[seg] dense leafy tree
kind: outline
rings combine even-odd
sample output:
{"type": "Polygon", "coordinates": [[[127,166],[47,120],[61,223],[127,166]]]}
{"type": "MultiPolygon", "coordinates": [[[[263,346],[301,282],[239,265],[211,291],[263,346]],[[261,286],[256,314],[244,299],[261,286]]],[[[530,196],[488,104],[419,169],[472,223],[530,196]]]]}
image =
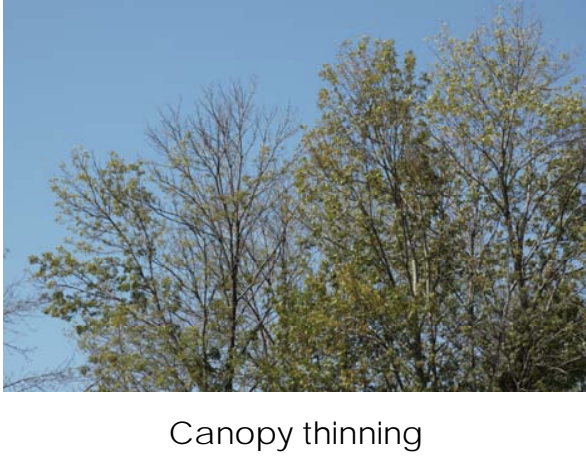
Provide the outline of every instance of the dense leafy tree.
{"type": "Polygon", "coordinates": [[[321,263],[310,279],[316,282],[303,291],[300,302],[293,302],[291,312],[299,318],[288,330],[298,332],[298,324],[310,330],[307,339],[297,341],[300,346],[316,348],[301,362],[305,371],[333,372],[322,389],[442,389],[453,383],[444,371],[450,371],[444,312],[450,304],[451,256],[451,221],[447,214],[448,193],[454,186],[441,169],[443,155],[430,144],[430,132],[422,115],[428,77],[416,75],[414,55],[408,52],[401,61],[391,41],[370,41],[364,38],[355,45],[348,43],[342,48],[339,64],[323,68],[322,75],[328,85],[320,93],[321,122],[304,137],[306,157],[297,174],[299,190],[303,198],[312,251],[320,257],[321,263]],[[330,339],[334,346],[324,349],[330,339]]]}
{"type": "Polygon", "coordinates": [[[586,97],[568,76],[567,56],[556,57],[542,42],[540,25],[515,8],[508,17],[502,14],[461,42],[445,32],[437,38],[438,62],[430,78],[416,78],[414,57],[407,52],[401,63],[392,43],[366,40],[344,47],[337,65],[325,67],[322,73],[327,85],[320,93],[321,121],[305,137],[306,158],[297,174],[309,230],[310,248],[320,260],[297,300],[290,301],[283,317],[282,341],[285,361],[295,360],[298,372],[285,365],[285,386],[295,389],[488,390],[568,390],[583,384],[586,373],[585,243],[586,203],[586,97]]]}
{"type": "Polygon", "coordinates": [[[567,389],[584,377],[586,366],[585,264],[584,227],[586,220],[586,97],[574,79],[568,79],[569,64],[567,55],[556,57],[543,43],[539,22],[525,19],[522,9],[514,9],[509,16],[498,14],[491,23],[478,29],[466,40],[458,42],[445,33],[438,38],[439,63],[436,69],[436,83],[428,105],[428,113],[435,139],[449,156],[449,167],[461,181],[462,187],[457,214],[463,239],[461,278],[465,283],[459,297],[468,318],[468,333],[464,343],[470,355],[464,365],[471,372],[472,388],[517,390],[567,389]]]}

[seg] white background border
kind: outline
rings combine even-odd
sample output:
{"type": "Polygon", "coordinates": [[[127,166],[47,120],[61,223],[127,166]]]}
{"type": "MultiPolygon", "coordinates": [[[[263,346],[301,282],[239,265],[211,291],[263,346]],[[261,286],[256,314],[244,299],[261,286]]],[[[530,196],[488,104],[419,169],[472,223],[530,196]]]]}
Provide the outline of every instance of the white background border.
{"type": "Polygon", "coordinates": [[[582,394],[536,394],[416,393],[412,394],[320,393],[246,393],[224,394],[190,393],[116,393],[100,394],[78,393],[3,393],[1,397],[2,424],[1,445],[3,463],[116,464],[134,463],[195,464],[354,464],[404,463],[409,464],[555,464],[584,463],[586,397],[582,394]],[[421,448],[415,452],[407,452],[402,445],[305,445],[303,427],[305,423],[316,421],[328,427],[336,420],[338,426],[377,426],[380,420],[384,426],[421,427],[421,448]],[[294,428],[286,451],[277,452],[277,442],[258,453],[256,445],[196,445],[195,440],[184,446],[175,444],[170,438],[170,429],[177,420],[191,423],[193,433],[198,427],[209,426],[294,428]]]}

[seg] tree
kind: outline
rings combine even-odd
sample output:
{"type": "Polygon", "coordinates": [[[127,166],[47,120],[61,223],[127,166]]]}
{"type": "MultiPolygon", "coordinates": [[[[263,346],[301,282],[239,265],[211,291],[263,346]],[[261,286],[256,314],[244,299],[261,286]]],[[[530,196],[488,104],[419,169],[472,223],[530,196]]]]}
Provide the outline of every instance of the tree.
{"type": "MultiPolygon", "coordinates": [[[[24,331],[30,320],[36,316],[40,316],[43,303],[39,297],[33,294],[22,295],[28,284],[25,279],[10,282],[3,290],[3,347],[5,356],[18,356],[28,364],[34,354],[34,348],[23,346],[21,339],[24,331]]],[[[44,391],[76,388],[81,378],[76,375],[70,363],[66,361],[59,366],[42,371],[36,371],[25,369],[19,373],[11,373],[5,370],[3,377],[3,391],[44,391]]]]}
{"type": "Polygon", "coordinates": [[[83,150],[75,151],[70,165],[52,185],[71,235],[65,245],[33,259],[37,278],[47,287],[48,312],[75,324],[80,345],[90,358],[84,371],[100,390],[327,390],[396,391],[571,390],[586,385],[586,93],[571,76],[569,59],[543,44],[540,25],[515,8],[508,12],[501,10],[490,24],[480,26],[466,40],[456,40],[446,30],[436,38],[437,63],[429,73],[418,72],[414,53],[398,54],[393,41],[363,39],[342,45],[337,64],[325,66],[321,74],[325,84],[319,95],[320,120],[303,135],[299,158],[284,153],[294,132],[290,112],[267,111],[254,105],[254,92],[239,85],[209,88],[188,117],[175,108],[162,114],[160,126],[148,132],[160,159],[130,162],[113,153],[105,164],[83,150]]]}
{"type": "Polygon", "coordinates": [[[515,390],[549,390],[568,389],[584,378],[586,371],[585,259],[586,187],[586,95],[577,86],[578,80],[568,78],[569,62],[566,53],[557,58],[543,43],[540,24],[525,17],[522,8],[514,8],[508,16],[501,10],[490,24],[480,27],[467,40],[457,41],[444,32],[437,40],[439,62],[435,74],[435,86],[427,108],[436,143],[449,155],[449,168],[460,180],[462,187],[458,200],[458,216],[463,248],[460,252],[462,285],[458,298],[465,311],[461,318],[467,321],[467,335],[462,342],[470,356],[460,362],[471,374],[472,388],[515,390]]]}
{"type": "Polygon", "coordinates": [[[374,41],[364,39],[355,44],[347,43],[342,48],[338,65],[325,66],[321,74],[327,85],[320,93],[319,102],[323,117],[304,139],[305,159],[297,174],[299,191],[302,196],[310,239],[309,247],[321,260],[298,297],[281,316],[283,322],[282,339],[291,358],[299,357],[297,370],[288,369],[293,389],[362,390],[399,390],[446,389],[453,386],[449,336],[445,334],[454,266],[450,250],[454,246],[452,222],[448,214],[450,197],[455,185],[442,169],[444,155],[430,144],[430,133],[422,112],[428,80],[427,75],[417,76],[414,55],[409,51],[401,61],[392,41],[374,41]],[[292,375],[295,370],[306,374],[302,381],[292,375]]]}
{"type": "Polygon", "coordinates": [[[161,160],[128,162],[113,153],[104,166],[86,151],[74,151],[71,165],[53,184],[62,216],[68,223],[73,236],[68,245],[31,260],[37,267],[36,275],[49,290],[50,303],[46,310],[51,314],[75,322],[81,348],[90,355],[85,372],[102,390],[236,390],[255,389],[254,370],[269,353],[272,339],[269,327],[275,315],[267,300],[285,271],[290,218],[287,202],[289,188],[283,174],[287,165],[286,144],[294,133],[290,112],[266,111],[254,105],[254,89],[236,83],[227,88],[209,87],[190,116],[183,117],[178,109],[162,114],[160,127],[148,131],[150,141],[161,156],[161,160]]]}
{"type": "Polygon", "coordinates": [[[460,41],[443,32],[437,40],[439,62],[430,78],[415,76],[415,58],[408,51],[401,64],[392,42],[363,40],[343,48],[338,65],[325,67],[322,73],[327,85],[320,93],[321,121],[304,137],[306,158],[298,174],[312,246],[321,260],[283,318],[282,343],[295,359],[288,385],[295,389],[392,390],[564,390],[577,388],[586,378],[585,232],[586,216],[586,98],[574,79],[567,79],[568,57],[557,58],[542,43],[539,23],[525,19],[521,9],[513,9],[508,17],[500,12],[489,26],[480,26],[468,39],[460,41]]]}

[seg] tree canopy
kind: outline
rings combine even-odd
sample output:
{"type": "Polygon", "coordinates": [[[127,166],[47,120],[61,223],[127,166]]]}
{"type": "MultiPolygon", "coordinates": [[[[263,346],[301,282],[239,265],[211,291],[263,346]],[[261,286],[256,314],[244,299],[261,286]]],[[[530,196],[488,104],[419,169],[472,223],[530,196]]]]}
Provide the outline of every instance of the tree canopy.
{"type": "Polygon", "coordinates": [[[190,115],[170,109],[147,135],[160,157],[130,162],[114,153],[104,162],[83,149],[77,150],[52,186],[71,237],[56,250],[31,258],[37,279],[46,287],[47,313],[71,322],[88,360],[83,372],[99,390],[226,390],[489,391],[576,390],[586,384],[586,92],[571,72],[571,59],[545,45],[540,24],[517,9],[501,12],[462,41],[444,30],[435,39],[437,62],[425,72],[419,71],[413,52],[399,53],[393,41],[364,38],[343,44],[335,64],[325,65],[321,73],[324,85],[318,96],[320,117],[313,127],[304,128],[299,148],[292,147],[299,127],[289,110],[267,109],[256,105],[254,88],[243,84],[208,87],[190,115]]]}

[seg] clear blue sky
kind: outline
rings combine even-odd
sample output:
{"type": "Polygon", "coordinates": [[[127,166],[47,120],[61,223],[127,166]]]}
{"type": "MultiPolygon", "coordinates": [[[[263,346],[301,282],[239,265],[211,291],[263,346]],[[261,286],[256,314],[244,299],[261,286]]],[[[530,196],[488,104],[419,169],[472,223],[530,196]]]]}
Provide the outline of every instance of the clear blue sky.
{"type": "MultiPolygon", "coordinates": [[[[455,35],[462,37],[476,26],[477,18],[491,17],[497,2],[491,0],[363,0],[359,1],[255,0],[5,0],[4,11],[4,246],[12,250],[4,263],[4,283],[20,275],[29,256],[50,249],[61,242],[65,232],[53,222],[56,211],[47,184],[74,146],[82,145],[100,155],[114,150],[125,156],[149,155],[144,133],[147,122],[156,123],[157,109],[182,97],[185,104],[193,100],[201,86],[231,78],[258,77],[260,99],[269,104],[293,104],[305,124],[311,124],[317,116],[315,102],[320,83],[317,74],[323,62],[333,62],[338,45],[344,40],[364,35],[395,39],[399,50],[414,49],[423,66],[433,58],[424,38],[436,34],[442,21],[446,21],[455,35]]],[[[578,48],[586,44],[586,2],[582,0],[532,0],[525,4],[544,21],[546,38],[564,49],[578,48]]],[[[64,342],[61,325],[46,318],[34,320],[35,331],[27,344],[37,346],[36,367],[59,362],[74,350],[64,342]]],[[[586,75],[586,49],[577,62],[576,71],[586,75]]],[[[17,361],[5,358],[5,369],[17,369],[17,361]]]]}

